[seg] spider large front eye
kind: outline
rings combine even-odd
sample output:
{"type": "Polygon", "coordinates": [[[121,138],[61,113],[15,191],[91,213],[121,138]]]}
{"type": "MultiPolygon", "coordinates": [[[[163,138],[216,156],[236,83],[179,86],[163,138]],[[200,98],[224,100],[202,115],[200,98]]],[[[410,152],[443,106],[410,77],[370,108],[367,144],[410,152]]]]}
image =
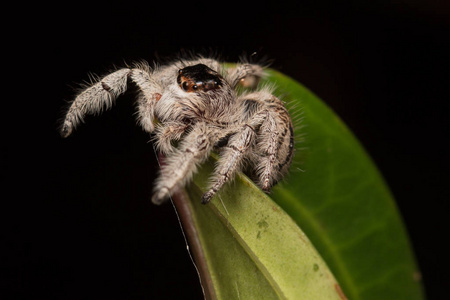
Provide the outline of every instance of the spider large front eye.
{"type": "Polygon", "coordinates": [[[181,86],[184,91],[187,92],[189,89],[189,85],[187,81],[184,81],[181,86]]]}

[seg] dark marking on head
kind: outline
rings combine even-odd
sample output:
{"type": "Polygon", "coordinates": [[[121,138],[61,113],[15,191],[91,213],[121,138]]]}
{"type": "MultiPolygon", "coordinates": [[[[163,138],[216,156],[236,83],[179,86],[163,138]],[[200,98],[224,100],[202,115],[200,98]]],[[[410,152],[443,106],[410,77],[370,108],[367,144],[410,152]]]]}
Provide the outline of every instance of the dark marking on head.
{"type": "Polygon", "coordinates": [[[223,78],[215,71],[203,64],[198,64],[193,66],[189,66],[179,70],[177,78],[177,82],[181,89],[182,89],[186,92],[207,92],[213,90],[220,89],[222,86],[222,82],[223,78]]]}

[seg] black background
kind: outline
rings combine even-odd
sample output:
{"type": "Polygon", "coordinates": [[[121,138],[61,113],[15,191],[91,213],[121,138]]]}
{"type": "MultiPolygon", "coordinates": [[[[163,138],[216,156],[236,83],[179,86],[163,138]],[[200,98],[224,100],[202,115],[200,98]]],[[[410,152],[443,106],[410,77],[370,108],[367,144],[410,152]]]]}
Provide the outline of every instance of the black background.
{"type": "Polygon", "coordinates": [[[382,172],[396,199],[410,235],[421,270],[429,299],[440,299],[449,286],[448,259],[449,166],[447,149],[449,104],[448,99],[449,5],[443,1],[380,1],[370,2],[303,1],[296,4],[252,5],[213,2],[149,3],[143,6],[130,2],[93,7],[91,3],[72,3],[19,7],[14,12],[16,19],[4,28],[13,34],[6,46],[14,52],[4,56],[5,72],[12,80],[13,96],[4,95],[2,130],[6,143],[1,147],[2,182],[5,186],[2,235],[8,253],[1,260],[6,276],[2,284],[19,299],[37,296],[59,299],[202,299],[201,290],[173,209],[171,205],[153,206],[148,199],[158,165],[148,136],[135,125],[132,93],[122,96],[114,108],[99,117],[92,117],[68,139],[61,139],[57,132],[58,122],[78,83],[88,80],[88,72],[104,74],[114,65],[120,66],[140,59],[153,60],[175,54],[182,50],[202,51],[212,49],[230,61],[236,61],[241,54],[257,52],[257,56],[273,59],[272,67],[286,73],[314,91],[343,119],[364,145],[382,172]]]}

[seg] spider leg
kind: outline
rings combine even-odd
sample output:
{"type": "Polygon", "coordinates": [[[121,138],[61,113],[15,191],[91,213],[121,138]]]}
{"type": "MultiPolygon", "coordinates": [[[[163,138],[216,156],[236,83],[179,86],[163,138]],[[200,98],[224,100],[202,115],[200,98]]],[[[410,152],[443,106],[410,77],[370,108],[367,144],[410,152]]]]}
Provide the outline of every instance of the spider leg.
{"type": "Polygon", "coordinates": [[[203,162],[208,157],[213,145],[210,140],[209,133],[204,123],[202,123],[194,127],[190,133],[184,138],[178,149],[176,149],[172,155],[167,157],[166,164],[162,166],[160,175],[156,182],[152,198],[152,202],[156,204],[160,204],[167,198],[172,195],[175,190],[184,185],[191,180],[192,176],[197,170],[197,165],[203,162]]]}
{"type": "Polygon", "coordinates": [[[145,65],[143,69],[137,68],[132,69],[130,75],[131,80],[137,85],[140,91],[140,95],[137,102],[138,114],[138,122],[145,131],[151,133],[154,129],[154,121],[155,117],[154,108],[157,101],[161,98],[162,94],[162,88],[152,77],[150,71],[145,65]]]}
{"type": "Polygon", "coordinates": [[[254,115],[247,123],[239,127],[242,129],[237,133],[231,136],[226,146],[224,146],[223,151],[217,165],[213,179],[213,183],[209,190],[202,196],[202,203],[204,204],[208,203],[211,199],[229,179],[233,178],[235,172],[242,169],[242,164],[244,159],[248,154],[249,150],[254,143],[256,136],[257,129],[264,121],[267,118],[268,110],[263,110],[254,115]]]}
{"type": "Polygon", "coordinates": [[[117,97],[125,92],[127,88],[127,79],[130,78],[134,81],[141,91],[141,95],[138,101],[139,121],[144,130],[151,132],[154,128],[153,123],[153,109],[155,101],[159,100],[161,90],[150,76],[149,71],[136,68],[132,69],[124,68],[111,73],[100,80],[80,93],[71,104],[65,117],[61,129],[61,135],[65,137],[69,136],[77,125],[82,122],[85,115],[90,114],[100,113],[105,109],[109,109],[117,97]]]}
{"type": "Polygon", "coordinates": [[[239,83],[244,87],[249,88],[256,88],[260,78],[264,76],[264,71],[262,67],[258,65],[245,63],[246,64],[241,64],[234,68],[230,68],[226,77],[228,81],[231,84],[232,88],[236,88],[239,83]]]}
{"type": "Polygon", "coordinates": [[[213,179],[214,184],[209,189],[202,197],[202,203],[204,204],[209,203],[211,199],[230,178],[232,178],[236,171],[241,169],[242,163],[247,151],[254,140],[255,136],[255,129],[248,125],[242,129],[240,133],[236,134],[230,138],[227,145],[224,147],[217,165],[213,179]]]}
{"type": "Polygon", "coordinates": [[[271,94],[269,97],[265,98],[264,102],[269,112],[267,117],[261,125],[259,132],[258,140],[256,146],[258,152],[257,159],[256,172],[259,178],[258,185],[266,192],[270,192],[271,187],[277,183],[287,172],[293,156],[294,139],[292,123],[288,113],[286,109],[280,100],[271,94]]]}
{"type": "Polygon", "coordinates": [[[164,154],[171,153],[175,151],[175,147],[172,145],[171,141],[178,141],[190,126],[191,125],[183,123],[175,122],[167,122],[166,124],[156,127],[155,134],[153,140],[158,151],[164,154]]]}
{"type": "Polygon", "coordinates": [[[271,187],[277,182],[279,177],[278,171],[278,161],[277,156],[280,146],[279,138],[280,134],[278,125],[274,117],[269,114],[269,116],[265,122],[261,125],[261,138],[259,139],[257,148],[260,152],[260,158],[258,161],[257,172],[259,179],[259,186],[266,192],[270,192],[271,187]]]}

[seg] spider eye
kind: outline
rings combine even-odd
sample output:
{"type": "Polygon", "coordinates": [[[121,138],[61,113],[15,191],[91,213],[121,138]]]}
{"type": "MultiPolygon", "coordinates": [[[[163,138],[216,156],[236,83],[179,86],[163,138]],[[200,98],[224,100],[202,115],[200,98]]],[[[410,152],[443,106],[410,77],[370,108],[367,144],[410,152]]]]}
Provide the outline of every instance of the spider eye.
{"type": "Polygon", "coordinates": [[[184,81],[182,84],[182,88],[184,91],[188,91],[189,89],[189,85],[187,81],[184,81]]]}
{"type": "Polygon", "coordinates": [[[198,86],[197,85],[193,85],[193,89],[196,90],[198,89],[198,86]]]}

